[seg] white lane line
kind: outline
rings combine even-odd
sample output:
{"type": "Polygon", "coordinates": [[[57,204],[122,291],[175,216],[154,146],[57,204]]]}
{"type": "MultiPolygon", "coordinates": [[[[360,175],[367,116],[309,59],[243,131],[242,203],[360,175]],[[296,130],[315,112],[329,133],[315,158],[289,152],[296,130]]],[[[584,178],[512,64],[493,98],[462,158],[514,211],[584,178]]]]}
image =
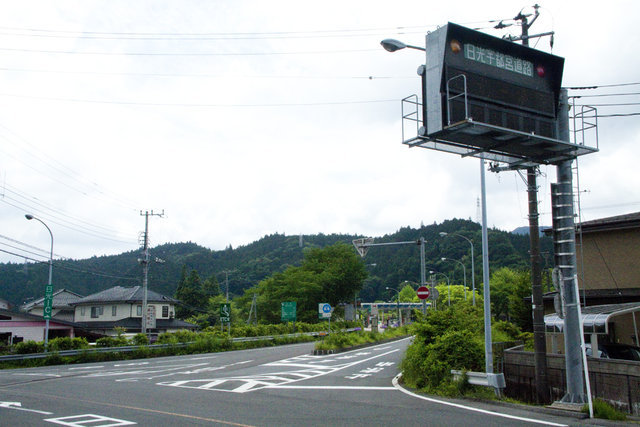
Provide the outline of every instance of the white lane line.
{"type": "Polygon", "coordinates": [[[25,408],[22,407],[21,402],[0,402],[0,407],[10,409],[23,411],[37,413],[45,415],[51,415],[54,413],[50,412],[44,411],[25,408]]]}
{"type": "Polygon", "coordinates": [[[18,376],[22,375],[25,376],[37,376],[52,377],[57,378],[62,376],[58,374],[38,373],[14,373],[11,375],[18,376]]]}
{"type": "Polygon", "coordinates": [[[275,385],[273,386],[269,386],[264,388],[277,389],[300,389],[323,390],[372,390],[393,391],[397,391],[397,388],[389,386],[307,386],[285,385],[275,385]]]}
{"type": "Polygon", "coordinates": [[[561,427],[568,427],[568,424],[561,424],[529,418],[521,417],[472,407],[460,404],[435,399],[413,393],[400,386],[398,380],[402,374],[398,374],[392,381],[395,388],[408,395],[427,401],[470,411],[477,412],[489,415],[511,419],[538,424],[561,427]]]}
{"type": "Polygon", "coordinates": [[[72,367],[68,368],[69,371],[76,370],[86,370],[103,368],[105,367],[104,365],[100,365],[98,366],[92,366],[76,367],[72,367]]]}

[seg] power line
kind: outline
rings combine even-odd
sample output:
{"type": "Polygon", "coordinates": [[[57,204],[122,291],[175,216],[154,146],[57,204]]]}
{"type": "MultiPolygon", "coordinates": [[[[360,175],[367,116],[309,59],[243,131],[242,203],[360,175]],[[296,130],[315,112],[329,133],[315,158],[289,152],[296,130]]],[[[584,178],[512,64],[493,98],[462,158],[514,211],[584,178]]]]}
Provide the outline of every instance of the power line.
{"type": "MultiPolygon", "coordinates": [[[[624,113],[606,114],[602,114],[604,115],[598,114],[597,116],[593,115],[587,116],[582,116],[576,118],[578,118],[593,119],[597,117],[598,119],[601,118],[621,117],[625,117],[640,116],[640,112],[635,112],[631,113],[624,113]]],[[[575,116],[571,116],[572,119],[577,117],[575,116]]]]}
{"type": "MultiPolygon", "coordinates": [[[[54,260],[54,264],[53,264],[56,269],[61,269],[88,274],[101,277],[117,279],[121,280],[140,281],[140,279],[136,277],[123,276],[119,276],[101,272],[82,269],[68,266],[54,260]]],[[[47,260],[41,260],[22,255],[17,253],[0,248],[0,252],[6,253],[23,259],[35,262],[41,264],[50,262],[47,260]]]]}
{"type": "MultiPolygon", "coordinates": [[[[41,150],[32,143],[14,132],[10,129],[0,123],[0,129],[4,130],[8,135],[0,135],[3,140],[17,147],[49,168],[58,173],[87,188],[92,192],[96,192],[113,202],[115,202],[125,208],[136,209],[132,201],[126,200],[126,198],[103,188],[91,180],[84,177],[81,174],[58,161],[41,150]],[[14,142],[14,137],[19,143],[14,142]]],[[[75,190],[87,195],[84,191],[80,189],[75,190]]],[[[32,166],[21,161],[21,162],[30,168],[32,166]]]]}
{"type": "Polygon", "coordinates": [[[629,106],[635,106],[640,105],[640,102],[636,102],[632,103],[605,103],[583,104],[576,104],[576,107],[608,107],[629,106]]]}
{"type": "Polygon", "coordinates": [[[60,218],[54,215],[49,214],[39,209],[33,209],[19,201],[5,195],[0,201],[8,205],[18,209],[24,212],[32,211],[41,214],[46,219],[51,222],[67,229],[75,231],[89,236],[120,243],[133,243],[129,241],[114,238],[89,229],[85,227],[75,224],[63,218],[60,218]],[[8,199],[14,202],[13,204],[6,199],[8,199]]]}
{"type": "Polygon", "coordinates": [[[620,96],[629,96],[640,95],[640,92],[632,92],[628,93],[617,93],[609,94],[611,93],[603,94],[582,95],[571,96],[568,98],[577,98],[575,99],[584,98],[599,97],[620,96]]]}
{"type": "Polygon", "coordinates": [[[630,83],[624,83],[610,84],[604,85],[584,86],[566,87],[566,89],[571,90],[589,90],[601,88],[618,87],[640,85],[640,82],[632,82],[630,83]]]}
{"type": "Polygon", "coordinates": [[[331,75],[244,75],[236,74],[230,75],[226,74],[194,73],[164,73],[124,72],[118,72],[96,71],[89,70],[85,71],[81,70],[55,70],[0,67],[0,71],[50,74],[55,73],[59,74],[125,76],[150,77],[175,77],[214,78],[218,79],[222,78],[239,79],[284,79],[288,80],[293,79],[316,79],[331,80],[329,79],[364,80],[395,79],[411,79],[415,80],[415,76],[383,76],[361,75],[345,76],[331,75]]]}
{"type": "Polygon", "coordinates": [[[29,49],[13,48],[0,47],[0,51],[13,52],[54,54],[75,55],[94,55],[117,56],[172,56],[187,57],[210,56],[216,57],[223,56],[227,56],[231,57],[238,56],[257,56],[280,55],[288,55],[347,54],[378,51],[378,48],[373,49],[355,49],[333,50],[304,51],[272,52],[109,52],[87,51],[61,50],[29,49]]]}
{"type": "MultiPolygon", "coordinates": [[[[108,233],[117,234],[117,230],[100,225],[89,222],[79,218],[73,216],[63,211],[49,206],[42,202],[38,201],[35,197],[21,194],[17,192],[12,190],[6,183],[3,187],[5,191],[10,193],[18,197],[43,208],[58,214],[63,215],[67,217],[80,223],[85,224],[90,227],[98,229],[97,233],[100,229],[108,233]]],[[[30,206],[27,203],[19,201],[5,194],[1,197],[7,197],[17,203],[21,203],[26,206],[30,206]]],[[[74,224],[70,220],[69,223],[74,224]]]]}
{"type": "Polygon", "coordinates": [[[254,104],[210,104],[188,103],[154,103],[148,102],[124,101],[88,100],[90,99],[45,97],[4,93],[0,93],[0,96],[56,101],[79,103],[106,104],[124,105],[147,106],[180,107],[194,107],[217,108],[238,108],[271,107],[285,107],[318,106],[349,105],[393,102],[397,103],[398,99],[371,100],[349,101],[308,102],[304,103],[276,103],[254,104]]]}

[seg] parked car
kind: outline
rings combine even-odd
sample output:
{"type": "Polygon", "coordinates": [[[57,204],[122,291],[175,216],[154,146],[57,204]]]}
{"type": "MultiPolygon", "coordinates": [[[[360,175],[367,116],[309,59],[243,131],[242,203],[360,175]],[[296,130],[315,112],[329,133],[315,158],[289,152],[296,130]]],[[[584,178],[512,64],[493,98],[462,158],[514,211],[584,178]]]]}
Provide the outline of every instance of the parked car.
{"type": "MultiPolygon", "coordinates": [[[[624,344],[599,344],[598,347],[599,358],[620,359],[625,360],[640,361],[640,347],[624,344]]],[[[586,356],[592,356],[591,344],[586,344],[586,356]]]]}

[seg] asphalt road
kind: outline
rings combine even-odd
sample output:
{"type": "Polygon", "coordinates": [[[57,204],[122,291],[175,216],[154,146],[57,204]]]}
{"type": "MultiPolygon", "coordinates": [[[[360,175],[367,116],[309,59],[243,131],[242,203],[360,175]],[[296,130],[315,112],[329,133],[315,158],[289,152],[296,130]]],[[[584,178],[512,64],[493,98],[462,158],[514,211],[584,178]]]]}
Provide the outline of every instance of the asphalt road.
{"type": "Polygon", "coordinates": [[[585,420],[531,411],[524,407],[508,407],[473,402],[449,401],[414,395],[393,383],[409,339],[348,352],[325,356],[311,356],[313,343],[230,352],[140,360],[0,371],[0,426],[37,426],[53,424],[71,426],[114,426],[137,425],[152,426],[205,425],[260,426],[335,426],[364,425],[372,426],[413,425],[479,426],[510,425],[582,425],[585,420]]]}

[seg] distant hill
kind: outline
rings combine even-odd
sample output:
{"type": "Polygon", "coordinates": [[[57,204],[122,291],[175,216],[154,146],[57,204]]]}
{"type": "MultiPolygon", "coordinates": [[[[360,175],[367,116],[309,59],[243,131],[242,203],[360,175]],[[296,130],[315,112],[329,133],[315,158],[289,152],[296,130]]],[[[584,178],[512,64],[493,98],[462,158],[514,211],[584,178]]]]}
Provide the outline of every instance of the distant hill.
{"type": "MultiPolygon", "coordinates": [[[[529,235],[529,226],[522,226],[513,230],[511,233],[521,235],[529,235]]],[[[550,227],[547,226],[539,226],[540,234],[540,236],[544,236],[543,235],[542,229],[543,230],[550,227]]]]}
{"type": "MultiPolygon", "coordinates": [[[[168,243],[150,249],[149,288],[169,296],[174,295],[183,267],[197,271],[203,280],[212,276],[216,277],[223,292],[225,279],[228,273],[230,295],[239,295],[265,278],[290,266],[300,265],[305,248],[326,246],[341,242],[351,244],[352,240],[363,236],[343,234],[330,234],[304,235],[301,248],[298,234],[289,236],[275,233],[240,247],[214,251],[192,242],[168,243]]],[[[482,281],[481,231],[479,224],[466,220],[454,219],[416,229],[407,226],[393,233],[375,238],[375,242],[412,241],[424,237],[426,241],[426,261],[428,269],[434,269],[449,275],[452,282],[462,283],[461,265],[450,261],[441,261],[442,257],[460,260],[469,266],[469,243],[456,236],[440,237],[439,232],[458,233],[474,240],[476,284],[482,281]]],[[[54,261],[53,281],[55,290],[65,288],[83,295],[88,295],[116,285],[131,286],[142,284],[142,269],[138,261],[142,254],[139,250],[115,255],[76,260],[54,261]]],[[[419,281],[420,275],[419,248],[412,245],[371,247],[364,260],[371,274],[359,296],[366,302],[387,297],[385,286],[396,287],[405,280],[419,281]]],[[[1,263],[0,268],[0,297],[18,306],[30,299],[42,297],[47,280],[48,264],[1,263]]],[[[528,236],[492,229],[489,232],[490,265],[492,270],[501,267],[528,268],[528,236]]],[[[551,239],[542,236],[543,251],[552,252],[551,239]]],[[[471,281],[469,268],[467,266],[467,281],[471,281]]]]}

